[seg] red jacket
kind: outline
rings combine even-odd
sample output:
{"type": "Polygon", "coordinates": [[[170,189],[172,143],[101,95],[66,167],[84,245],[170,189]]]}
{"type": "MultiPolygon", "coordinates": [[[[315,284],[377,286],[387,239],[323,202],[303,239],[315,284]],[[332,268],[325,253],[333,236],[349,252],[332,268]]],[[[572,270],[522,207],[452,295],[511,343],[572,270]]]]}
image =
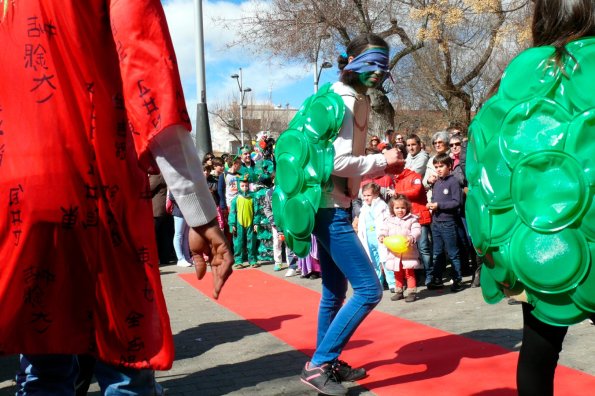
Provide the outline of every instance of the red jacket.
{"type": "Polygon", "coordinates": [[[418,217],[418,220],[421,225],[430,224],[431,222],[431,212],[426,208],[427,200],[426,192],[422,182],[422,176],[418,173],[406,168],[399,174],[395,176],[395,193],[404,195],[412,202],[412,213],[418,217]]]}

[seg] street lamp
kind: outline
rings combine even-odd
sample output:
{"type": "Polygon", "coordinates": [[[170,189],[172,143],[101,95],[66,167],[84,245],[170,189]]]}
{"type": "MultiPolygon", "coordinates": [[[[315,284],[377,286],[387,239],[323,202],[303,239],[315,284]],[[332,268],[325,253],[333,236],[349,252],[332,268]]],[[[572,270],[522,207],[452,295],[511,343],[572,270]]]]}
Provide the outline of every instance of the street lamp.
{"type": "Polygon", "coordinates": [[[320,50],[321,43],[323,39],[331,38],[329,34],[322,34],[318,39],[317,47],[316,48],[314,58],[314,62],[313,67],[314,65],[313,73],[314,71],[314,93],[317,93],[318,89],[319,78],[323,68],[328,68],[332,67],[332,63],[324,61],[321,65],[319,70],[318,65],[318,58],[320,50]]]}
{"type": "Polygon", "coordinates": [[[231,78],[237,81],[240,93],[240,134],[241,146],[245,145],[244,144],[244,137],[243,116],[243,109],[245,108],[244,104],[245,92],[251,92],[251,88],[244,88],[242,84],[242,68],[239,69],[239,74],[231,74],[231,78]]]}
{"type": "Polygon", "coordinates": [[[320,65],[320,67],[317,72],[314,83],[314,92],[316,93],[318,90],[318,85],[322,69],[326,68],[330,68],[333,66],[331,62],[325,61],[320,65]]]}

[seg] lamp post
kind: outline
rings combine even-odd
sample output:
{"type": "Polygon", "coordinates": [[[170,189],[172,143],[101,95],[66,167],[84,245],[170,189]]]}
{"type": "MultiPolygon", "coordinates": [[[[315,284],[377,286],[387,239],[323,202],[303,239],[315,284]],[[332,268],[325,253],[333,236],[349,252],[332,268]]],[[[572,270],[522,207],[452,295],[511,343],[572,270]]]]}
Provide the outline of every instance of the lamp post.
{"type": "Polygon", "coordinates": [[[203,20],[202,5],[202,0],[195,0],[195,26],[196,48],[195,56],[196,64],[197,90],[197,108],[195,130],[196,130],[195,139],[195,143],[199,157],[202,158],[208,152],[212,152],[212,144],[206,99],[206,84],[205,71],[204,48],[203,20]]]}
{"type": "Polygon", "coordinates": [[[315,94],[318,90],[318,86],[321,73],[323,68],[330,68],[333,66],[331,62],[326,61],[321,64],[319,70],[318,68],[314,83],[314,92],[315,94]]]}
{"type": "Polygon", "coordinates": [[[319,78],[323,68],[328,68],[332,67],[332,63],[324,61],[318,68],[318,58],[320,50],[321,43],[323,39],[331,38],[329,34],[322,34],[319,38],[315,52],[314,59],[314,65],[313,63],[314,69],[313,68],[314,76],[314,93],[317,93],[318,89],[319,78]]]}
{"type": "Polygon", "coordinates": [[[242,76],[242,67],[239,70],[239,74],[234,74],[230,76],[237,81],[240,93],[240,136],[241,146],[245,145],[244,144],[244,133],[243,118],[244,100],[246,92],[251,92],[251,88],[246,87],[246,88],[243,87],[242,76]]]}

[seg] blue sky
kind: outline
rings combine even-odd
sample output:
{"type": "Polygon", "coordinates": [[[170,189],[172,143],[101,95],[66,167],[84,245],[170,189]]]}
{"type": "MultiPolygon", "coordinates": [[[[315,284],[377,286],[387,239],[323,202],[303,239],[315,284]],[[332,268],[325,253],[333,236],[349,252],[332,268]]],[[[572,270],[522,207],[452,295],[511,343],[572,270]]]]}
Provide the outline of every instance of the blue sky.
{"type": "MultiPolygon", "coordinates": [[[[237,82],[229,77],[240,72],[239,68],[243,68],[243,85],[252,89],[249,99],[256,103],[269,103],[269,96],[275,105],[289,105],[296,108],[300,106],[303,100],[313,92],[313,67],[311,63],[301,63],[280,65],[278,60],[264,56],[254,56],[249,49],[236,47],[228,48],[227,44],[237,37],[237,31],[221,26],[215,19],[235,19],[247,15],[250,9],[248,1],[235,0],[221,1],[203,1],[203,18],[205,49],[205,62],[207,97],[207,107],[211,110],[218,106],[222,107],[238,99],[239,93],[237,82]]],[[[193,120],[197,101],[196,80],[194,22],[194,0],[162,0],[177,56],[189,111],[193,120]]],[[[336,68],[323,70],[320,81],[321,85],[326,82],[336,80],[337,72],[336,68]]]]}

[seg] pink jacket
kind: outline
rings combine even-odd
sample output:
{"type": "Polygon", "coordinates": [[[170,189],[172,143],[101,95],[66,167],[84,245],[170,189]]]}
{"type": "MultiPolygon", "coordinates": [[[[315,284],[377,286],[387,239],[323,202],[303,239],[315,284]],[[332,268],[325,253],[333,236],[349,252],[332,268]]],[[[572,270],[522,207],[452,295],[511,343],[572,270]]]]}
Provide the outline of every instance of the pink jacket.
{"type": "Polygon", "coordinates": [[[413,237],[413,243],[405,253],[396,255],[387,249],[385,268],[394,271],[399,271],[401,267],[405,269],[412,268],[417,269],[422,267],[419,261],[419,254],[416,243],[421,234],[421,227],[416,216],[410,213],[402,218],[391,216],[386,217],[377,235],[382,236],[400,235],[413,237]]]}

